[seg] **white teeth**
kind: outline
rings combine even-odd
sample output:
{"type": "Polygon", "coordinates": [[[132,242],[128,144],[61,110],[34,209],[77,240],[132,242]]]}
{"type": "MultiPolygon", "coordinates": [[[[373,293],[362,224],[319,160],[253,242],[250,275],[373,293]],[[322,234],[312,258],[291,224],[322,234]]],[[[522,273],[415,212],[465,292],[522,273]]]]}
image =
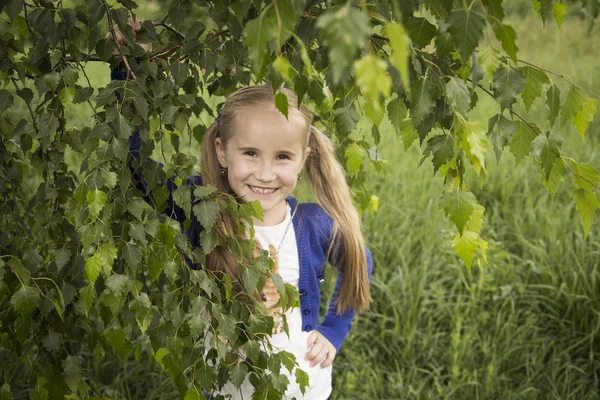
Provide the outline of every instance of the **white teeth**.
{"type": "Polygon", "coordinates": [[[250,186],[251,190],[256,193],[259,194],[268,194],[272,193],[277,189],[263,188],[262,188],[250,186]]]}

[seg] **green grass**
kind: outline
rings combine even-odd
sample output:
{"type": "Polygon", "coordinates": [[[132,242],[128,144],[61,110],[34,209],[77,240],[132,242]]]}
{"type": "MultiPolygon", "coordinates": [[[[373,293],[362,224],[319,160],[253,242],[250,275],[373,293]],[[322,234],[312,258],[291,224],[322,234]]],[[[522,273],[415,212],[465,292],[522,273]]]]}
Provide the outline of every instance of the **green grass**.
{"type": "MultiPolygon", "coordinates": [[[[363,224],[376,261],[372,285],[373,303],[371,312],[360,315],[334,365],[334,399],[600,399],[600,224],[595,220],[587,240],[572,201],[570,177],[553,199],[540,182],[541,175],[528,157],[519,166],[508,152],[496,163],[490,159],[488,179],[481,189],[471,176],[471,189],[486,209],[483,237],[490,243],[487,266],[467,269],[449,246],[454,230],[437,205],[442,186],[441,177],[433,175],[433,166],[428,162],[417,168],[420,158],[416,145],[404,153],[402,141],[384,127],[383,157],[389,161],[388,175],[372,179],[370,189],[380,197],[380,209],[378,215],[365,215],[363,224]]],[[[521,57],[536,64],[570,76],[584,87],[599,92],[598,37],[586,37],[587,25],[575,15],[566,19],[561,32],[549,24],[544,30],[538,18],[528,11],[523,16],[512,15],[509,20],[518,32],[521,57]]],[[[576,159],[598,165],[597,139],[599,123],[590,126],[585,143],[579,138],[570,124],[558,131],[567,141],[563,150],[576,159]]],[[[496,111],[493,102],[486,101],[481,108],[472,113],[473,118],[489,117],[496,111]]],[[[544,119],[543,103],[538,100],[527,117],[535,121],[544,119]]]]}

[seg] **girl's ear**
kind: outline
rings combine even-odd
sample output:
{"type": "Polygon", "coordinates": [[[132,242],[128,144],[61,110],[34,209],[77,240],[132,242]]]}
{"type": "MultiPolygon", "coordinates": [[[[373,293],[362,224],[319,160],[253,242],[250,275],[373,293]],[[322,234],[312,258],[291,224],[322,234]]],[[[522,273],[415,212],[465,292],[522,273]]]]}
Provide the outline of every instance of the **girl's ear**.
{"type": "Polygon", "coordinates": [[[310,155],[311,151],[311,148],[309,147],[307,147],[305,151],[304,158],[304,160],[303,164],[305,163],[310,155]]]}
{"type": "Polygon", "coordinates": [[[222,168],[227,168],[226,161],[225,150],[225,146],[221,139],[222,138],[217,137],[214,143],[217,156],[218,159],[220,164],[222,168]]]}

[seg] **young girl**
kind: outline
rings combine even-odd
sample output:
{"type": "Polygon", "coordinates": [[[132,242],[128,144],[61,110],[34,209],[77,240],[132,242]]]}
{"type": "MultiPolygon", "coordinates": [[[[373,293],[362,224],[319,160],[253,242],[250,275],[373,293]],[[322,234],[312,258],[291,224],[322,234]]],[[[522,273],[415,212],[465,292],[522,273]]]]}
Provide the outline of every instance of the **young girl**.
{"type": "MultiPolygon", "coordinates": [[[[217,120],[210,127],[203,138],[202,159],[210,180],[221,191],[235,195],[240,202],[259,200],[263,209],[263,221],[254,220],[255,236],[263,249],[270,250],[279,267],[279,273],[285,282],[292,284],[299,290],[300,306],[287,314],[290,337],[283,333],[275,333],[270,340],[274,348],[287,351],[295,355],[301,369],[308,373],[310,387],[304,395],[305,399],[327,399],[331,393],[331,365],[351,326],[355,311],[363,311],[368,307],[370,299],[368,277],[371,271],[371,257],[365,246],[358,215],[352,204],[351,195],[341,167],[335,158],[333,146],[327,137],[311,124],[311,112],[304,106],[298,107],[296,95],[286,89],[281,90],[289,100],[289,120],[275,108],[272,89],[268,86],[254,86],[241,89],[230,96],[224,104],[217,120]],[[319,284],[324,278],[324,266],[327,261],[338,268],[339,272],[332,301],[323,321],[319,322],[320,293],[319,284]],[[320,204],[298,203],[292,196],[303,167],[320,204]]],[[[226,252],[215,252],[209,256],[208,268],[218,268],[235,276],[236,260],[226,260],[226,252]]],[[[289,377],[290,384],[285,398],[303,397],[293,377],[289,377]]],[[[263,300],[268,306],[277,303],[277,292],[263,293],[263,300]]],[[[247,381],[240,390],[244,398],[251,398],[252,388],[247,381]]]]}
{"type": "MultiPolygon", "coordinates": [[[[281,90],[289,100],[289,120],[274,107],[274,96],[270,86],[254,86],[241,89],[231,95],[224,104],[218,117],[205,134],[202,146],[202,162],[206,170],[205,176],[188,179],[188,184],[212,183],[219,191],[234,195],[240,203],[258,199],[263,209],[263,221],[254,220],[255,238],[263,249],[270,251],[284,282],[294,285],[299,292],[300,306],[286,315],[290,338],[283,332],[274,333],[269,340],[275,351],[284,350],[294,354],[299,365],[309,376],[309,387],[303,397],[295,378],[283,367],[281,372],[288,374],[289,383],[285,398],[327,399],[331,393],[331,365],[351,327],[355,312],[367,309],[370,299],[368,278],[372,268],[370,252],[365,248],[358,214],[352,204],[351,195],[341,167],[335,158],[333,146],[327,137],[311,124],[312,115],[304,105],[298,107],[296,95],[286,89],[281,90]],[[332,301],[323,320],[319,321],[320,297],[319,283],[323,281],[326,261],[338,268],[339,272],[332,301]],[[298,202],[292,196],[303,167],[320,204],[298,202]]],[[[237,261],[230,251],[219,246],[208,255],[207,268],[231,275],[234,281],[238,278],[237,261]]],[[[220,394],[231,394],[233,398],[251,399],[253,389],[247,379],[239,390],[229,383],[220,394]]],[[[193,214],[189,226],[185,232],[193,246],[200,246],[199,235],[202,228],[193,214]]],[[[273,284],[268,283],[262,293],[262,300],[268,309],[278,302],[279,295],[273,284]]],[[[182,224],[186,218],[184,212],[169,198],[166,212],[182,224]]],[[[138,133],[131,138],[131,154],[138,158],[141,142],[138,133]]],[[[125,74],[115,69],[111,75],[113,79],[125,79],[125,74]]],[[[166,185],[171,193],[175,188],[171,179],[166,185]]],[[[143,182],[138,182],[138,187],[143,189],[143,182]]]]}

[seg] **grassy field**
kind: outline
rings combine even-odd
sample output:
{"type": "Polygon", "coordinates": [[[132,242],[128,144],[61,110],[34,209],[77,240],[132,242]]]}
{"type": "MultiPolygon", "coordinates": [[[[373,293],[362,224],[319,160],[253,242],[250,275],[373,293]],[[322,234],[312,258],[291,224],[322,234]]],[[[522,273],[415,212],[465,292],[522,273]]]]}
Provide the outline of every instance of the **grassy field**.
{"type": "MultiPolygon", "coordinates": [[[[473,179],[472,189],[487,211],[482,235],[490,244],[487,266],[469,271],[451,249],[450,242],[453,229],[437,205],[443,183],[428,162],[417,168],[420,156],[415,146],[404,153],[402,143],[387,128],[382,151],[389,164],[389,174],[374,180],[370,189],[381,197],[378,215],[365,215],[364,224],[376,261],[372,286],[374,303],[371,312],[360,316],[335,363],[335,399],[600,399],[600,224],[595,220],[588,238],[584,239],[582,225],[572,203],[571,184],[565,184],[553,199],[540,182],[540,174],[528,158],[518,165],[507,151],[497,163],[488,166],[488,180],[481,189],[473,179]]],[[[518,34],[521,58],[570,77],[595,93],[600,92],[600,73],[598,30],[587,36],[587,24],[575,14],[566,19],[560,32],[553,23],[544,28],[528,2],[526,6],[514,6],[510,20],[518,34]]],[[[570,142],[563,150],[578,160],[586,160],[598,167],[598,118],[583,142],[569,125],[559,132],[570,142]]],[[[538,101],[527,116],[535,121],[544,117],[543,102],[538,101]]],[[[495,106],[492,101],[475,112],[474,118],[490,116],[495,106]]],[[[551,76],[559,84],[564,84],[558,76],[551,76]]]]}

